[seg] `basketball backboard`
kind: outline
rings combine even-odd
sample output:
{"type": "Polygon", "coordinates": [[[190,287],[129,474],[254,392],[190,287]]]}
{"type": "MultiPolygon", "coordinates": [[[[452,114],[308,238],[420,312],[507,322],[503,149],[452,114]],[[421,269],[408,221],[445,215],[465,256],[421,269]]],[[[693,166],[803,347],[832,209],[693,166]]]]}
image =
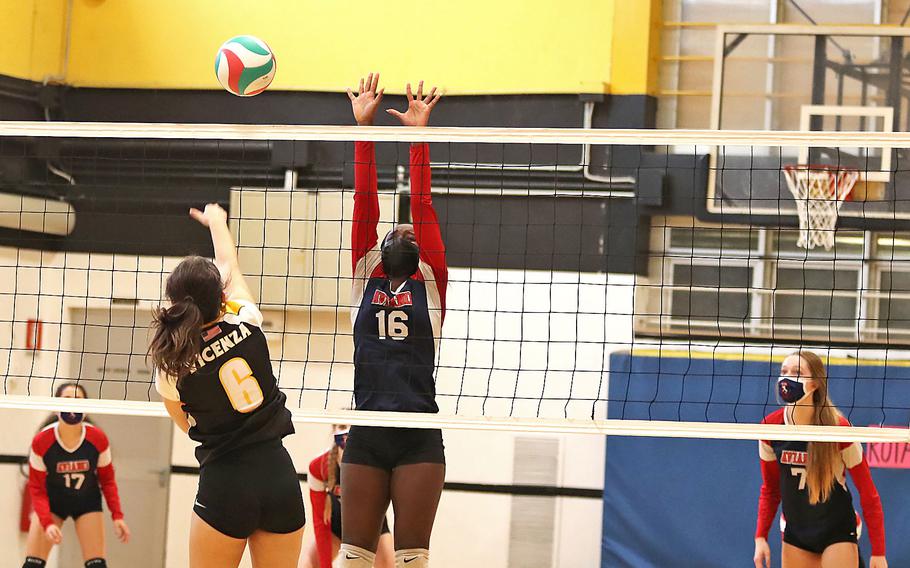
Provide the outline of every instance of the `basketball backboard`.
{"type": "MultiPolygon", "coordinates": [[[[716,38],[712,100],[712,128],[719,129],[889,132],[908,130],[910,115],[910,29],[899,27],[865,26],[740,25],[719,27],[716,38]]],[[[910,219],[910,173],[901,164],[910,163],[910,150],[885,151],[874,147],[798,148],[755,146],[751,147],[712,147],[706,205],[709,213],[739,216],[746,222],[758,216],[795,217],[796,207],[783,175],[784,165],[818,164],[859,169],[860,177],[850,201],[844,204],[839,216],[864,220],[875,219],[895,221],[895,226],[910,219]]]]}

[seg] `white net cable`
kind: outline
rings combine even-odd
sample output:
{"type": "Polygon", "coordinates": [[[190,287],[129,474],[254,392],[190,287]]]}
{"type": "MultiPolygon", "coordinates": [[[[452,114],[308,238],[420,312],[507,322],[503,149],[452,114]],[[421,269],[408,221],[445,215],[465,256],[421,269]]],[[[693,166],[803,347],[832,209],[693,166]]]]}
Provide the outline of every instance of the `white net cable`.
{"type": "MultiPolygon", "coordinates": [[[[94,209],[92,190],[115,205],[110,213],[153,229],[158,198],[164,207],[221,191],[229,199],[231,222],[242,266],[259,299],[275,372],[295,421],[484,430],[737,439],[785,439],[908,442],[910,430],[881,427],[910,412],[910,355],[905,343],[830,347],[816,339],[853,326],[877,337],[888,333],[890,322],[854,325],[866,312],[850,320],[803,306],[798,318],[778,316],[799,301],[812,306],[836,301],[852,292],[819,289],[795,272],[827,261],[792,255],[779,259],[778,289],[748,269],[769,254],[747,243],[760,228],[747,225],[743,253],[705,252],[716,241],[735,242],[730,228],[704,232],[691,218],[687,228],[656,215],[644,234],[626,232],[629,242],[602,242],[605,223],[633,222],[642,211],[627,187],[623,197],[610,197],[613,187],[585,177],[578,161],[582,146],[605,146],[635,158],[615,179],[680,172],[678,177],[695,179],[700,165],[672,154],[682,147],[691,157],[713,147],[753,152],[758,145],[782,149],[825,147],[910,148],[910,133],[894,133],[367,127],[262,125],[0,122],[0,160],[45,165],[51,147],[55,165],[77,183],[65,184],[55,175],[27,183],[0,181],[0,223],[0,342],[1,408],[167,416],[150,380],[145,359],[152,308],[162,302],[163,282],[179,260],[179,254],[124,253],[103,233],[95,233],[99,252],[48,247],[36,234],[62,236],[80,225],[81,207],[65,205],[74,195],[94,209]],[[447,315],[435,356],[438,414],[352,412],[353,361],[351,245],[353,141],[379,141],[379,237],[408,212],[408,149],[402,142],[432,142],[433,194],[450,258],[447,315]],[[777,406],[772,386],[781,361],[811,331],[837,382],[841,409],[860,417],[853,428],[761,426],[758,421],[777,406]],[[300,154],[311,160],[286,171],[273,163],[278,142],[314,142],[300,154]],[[71,379],[87,384],[96,399],[64,400],[49,398],[53,386],[71,379]],[[610,271],[607,262],[581,262],[585,253],[594,259],[646,256],[647,270],[610,271]],[[541,215],[557,206],[577,207],[577,227],[541,215]],[[741,304],[742,288],[766,306],[744,315],[726,315],[741,304]],[[556,242],[551,251],[516,250],[534,235],[542,242],[556,242]],[[685,332],[678,316],[689,326],[719,329],[713,338],[685,332]],[[649,318],[673,333],[665,336],[636,326],[649,318]],[[747,327],[767,340],[756,344],[734,335],[747,327]],[[608,216],[611,206],[631,204],[631,214],[608,216]],[[654,244],[658,232],[672,234],[665,249],[654,244]],[[473,249],[484,239],[497,242],[495,251],[473,249]],[[533,254],[548,256],[543,267],[528,264],[533,254]]],[[[838,212],[860,174],[856,170],[787,168],[774,165],[771,176],[785,176],[797,207],[786,197],[788,224],[800,216],[800,247],[832,249],[838,212]]],[[[180,210],[161,231],[165,238],[182,239],[191,223],[180,210]]],[[[867,302],[905,301],[900,291],[866,292],[867,302]]],[[[887,266],[897,274],[903,260],[890,259],[887,266]]]]}

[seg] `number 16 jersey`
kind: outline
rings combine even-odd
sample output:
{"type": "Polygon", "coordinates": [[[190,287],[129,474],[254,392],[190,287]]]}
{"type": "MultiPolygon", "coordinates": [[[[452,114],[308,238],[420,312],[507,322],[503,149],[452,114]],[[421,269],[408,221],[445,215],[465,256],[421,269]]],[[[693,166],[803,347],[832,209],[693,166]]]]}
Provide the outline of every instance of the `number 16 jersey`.
{"type": "Polygon", "coordinates": [[[273,372],[266,338],[261,329],[262,315],[254,303],[243,301],[228,301],[225,305],[225,313],[216,321],[206,325],[202,331],[202,347],[193,372],[177,380],[160,372],[156,375],[156,388],[163,398],[182,402],[190,422],[189,438],[200,443],[195,452],[201,466],[229,452],[253,444],[282,438],[294,432],[291,416],[285,405],[286,395],[279,389],[273,372]]]}

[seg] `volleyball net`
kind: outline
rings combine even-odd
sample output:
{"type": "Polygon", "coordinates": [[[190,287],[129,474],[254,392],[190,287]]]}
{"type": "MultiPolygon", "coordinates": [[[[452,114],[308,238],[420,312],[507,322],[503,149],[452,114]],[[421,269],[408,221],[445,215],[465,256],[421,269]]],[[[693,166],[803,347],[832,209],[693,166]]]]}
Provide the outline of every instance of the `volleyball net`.
{"type": "Polygon", "coordinates": [[[337,127],[0,122],[0,407],[164,416],[146,356],[152,309],[161,303],[166,276],[188,254],[212,255],[208,232],[188,218],[187,209],[215,201],[228,208],[243,270],[262,309],[275,373],[296,421],[689,437],[910,441],[910,228],[902,157],[910,145],[910,134],[880,133],[337,127]],[[449,272],[446,317],[436,355],[436,415],[353,412],[353,367],[351,243],[355,140],[375,141],[381,237],[397,223],[410,222],[409,142],[430,142],[433,199],[446,249],[449,272]],[[774,383],[783,357],[800,347],[818,352],[828,361],[832,397],[854,428],[764,427],[757,422],[778,405],[774,383]],[[70,380],[84,385],[92,400],[50,400],[54,387],[70,380]],[[800,195],[792,188],[819,146],[826,163],[803,175],[814,187],[800,195]],[[854,180],[849,192],[836,180],[831,192],[824,171],[854,180]],[[829,193],[844,201],[832,208],[829,193]]]}

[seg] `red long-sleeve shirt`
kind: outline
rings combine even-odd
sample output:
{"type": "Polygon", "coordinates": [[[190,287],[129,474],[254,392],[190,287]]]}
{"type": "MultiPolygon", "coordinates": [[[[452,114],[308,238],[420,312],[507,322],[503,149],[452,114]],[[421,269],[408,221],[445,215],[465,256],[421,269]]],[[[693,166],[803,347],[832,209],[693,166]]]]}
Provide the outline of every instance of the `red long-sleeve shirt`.
{"type": "Polygon", "coordinates": [[[52,513],[63,517],[69,512],[64,508],[75,506],[89,511],[96,502],[99,506],[102,492],[114,521],[123,517],[108,438],[100,428],[83,422],[83,433],[79,442],[74,448],[67,448],[60,439],[57,428],[57,422],[41,430],[33,439],[29,460],[30,465],[28,487],[33,507],[43,528],[47,528],[53,521],[52,513]]]}
{"type": "MultiPolygon", "coordinates": [[[[385,277],[377,245],[379,240],[377,231],[380,215],[374,142],[355,142],[355,194],[352,229],[352,268],[355,279],[354,299],[358,302],[366,279],[385,277]]],[[[445,248],[436,214],[432,204],[429,147],[427,143],[415,143],[410,146],[410,173],[411,193],[410,206],[415,235],[420,251],[420,260],[431,269],[432,278],[438,291],[441,320],[444,320],[448,273],[445,255],[445,248]]],[[[422,281],[426,279],[425,272],[420,269],[412,278],[422,281]]]]}
{"type": "MultiPolygon", "coordinates": [[[[806,485],[807,442],[779,441],[763,441],[758,442],[763,483],[760,491],[755,537],[766,539],[779,505],[783,502],[782,524],[798,534],[806,541],[811,541],[812,535],[824,532],[826,523],[839,523],[847,515],[857,517],[852,505],[852,499],[846,485],[845,471],[849,473],[859,493],[874,556],[884,556],[886,550],[883,512],[880,498],[871,476],[870,468],[859,443],[839,443],[840,453],[844,466],[837,478],[830,497],[827,501],[811,506],[806,485]]],[[[784,424],[786,420],[784,410],[780,409],[765,418],[762,424],[784,424]]],[[[840,426],[850,426],[849,422],[841,417],[840,426]]]]}

